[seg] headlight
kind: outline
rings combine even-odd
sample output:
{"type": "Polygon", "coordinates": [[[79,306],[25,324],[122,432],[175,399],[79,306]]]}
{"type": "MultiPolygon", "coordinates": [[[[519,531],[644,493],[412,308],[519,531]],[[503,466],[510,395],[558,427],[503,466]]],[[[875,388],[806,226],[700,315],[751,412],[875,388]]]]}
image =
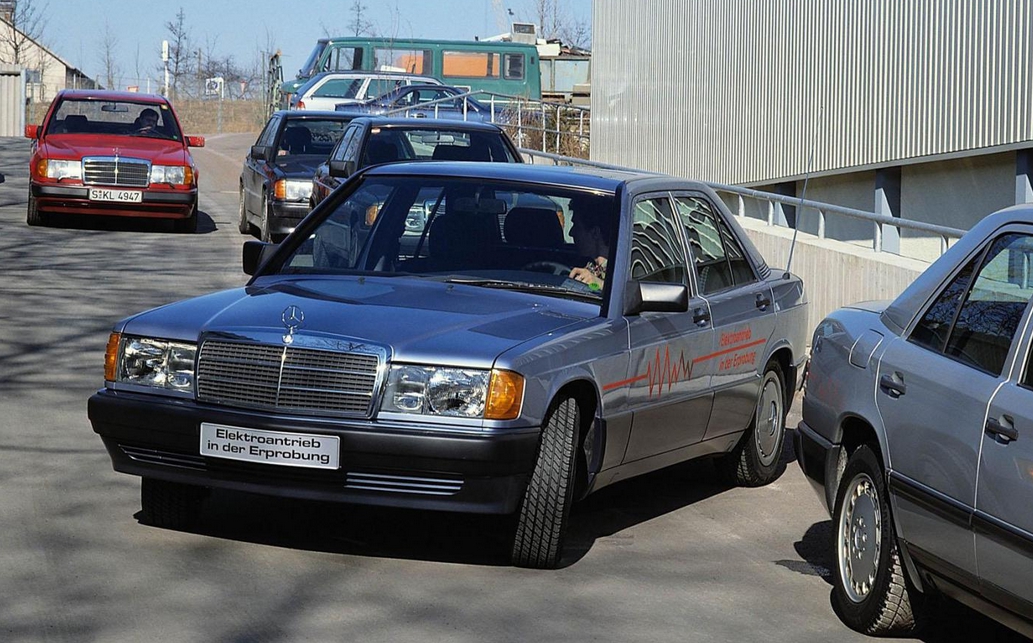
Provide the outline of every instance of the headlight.
{"type": "Polygon", "coordinates": [[[82,176],[82,165],[80,160],[64,160],[46,159],[41,164],[45,164],[45,174],[48,178],[60,180],[63,179],[74,179],[81,180],[82,176]]]}
{"type": "Polygon", "coordinates": [[[311,180],[294,180],[280,179],[274,183],[274,195],[277,199],[289,201],[308,201],[312,193],[312,184],[311,180]]]}
{"type": "Polygon", "coordinates": [[[192,168],[184,166],[173,166],[155,165],[151,167],[150,178],[150,183],[165,183],[175,185],[187,185],[192,183],[193,175],[192,168]]]}
{"type": "Polygon", "coordinates": [[[391,367],[386,392],[381,407],[381,411],[452,417],[496,419],[500,420],[516,418],[519,414],[523,395],[523,377],[513,372],[495,369],[491,371],[414,365],[396,365],[391,367]]]}
{"type": "MultiPolygon", "coordinates": [[[[124,383],[189,393],[193,391],[196,345],[152,338],[130,337],[121,337],[119,342],[114,333],[108,345],[108,356],[105,363],[115,363],[115,381],[124,383]],[[116,355],[111,355],[112,351],[117,351],[116,355]]],[[[106,377],[111,375],[106,368],[106,377]]]]}

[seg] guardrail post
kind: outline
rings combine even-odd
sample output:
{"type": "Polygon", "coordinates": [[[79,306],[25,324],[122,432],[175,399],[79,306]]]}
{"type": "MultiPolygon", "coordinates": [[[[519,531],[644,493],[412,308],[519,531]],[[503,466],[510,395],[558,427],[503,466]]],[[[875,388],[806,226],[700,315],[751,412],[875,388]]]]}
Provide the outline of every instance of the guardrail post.
{"type": "Polygon", "coordinates": [[[741,218],[743,218],[746,216],[745,211],[745,206],[743,197],[739,194],[737,197],[737,210],[736,215],[741,218]]]}
{"type": "Polygon", "coordinates": [[[948,239],[946,235],[940,235],[940,255],[943,255],[947,250],[949,245],[948,243],[948,239]]]}
{"type": "Polygon", "coordinates": [[[882,232],[882,224],[878,222],[874,222],[873,247],[874,252],[882,252],[883,247],[882,232]]]}
{"type": "Polygon", "coordinates": [[[542,146],[542,151],[547,153],[547,149],[546,106],[544,102],[541,105],[541,116],[542,146]]]}
{"type": "MultiPolygon", "coordinates": [[[[900,218],[901,202],[901,171],[899,167],[883,168],[876,171],[875,213],[892,217],[900,218]]],[[[880,227],[882,235],[881,247],[882,251],[900,254],[900,232],[896,226],[886,225],[880,227]]]]}
{"type": "Polygon", "coordinates": [[[818,227],[817,234],[818,238],[823,239],[825,238],[825,233],[826,217],[825,213],[823,209],[817,209],[818,217],[818,227]]]}
{"type": "Polygon", "coordinates": [[[774,207],[774,202],[768,199],[767,204],[767,224],[770,226],[774,225],[775,217],[774,207]]]}

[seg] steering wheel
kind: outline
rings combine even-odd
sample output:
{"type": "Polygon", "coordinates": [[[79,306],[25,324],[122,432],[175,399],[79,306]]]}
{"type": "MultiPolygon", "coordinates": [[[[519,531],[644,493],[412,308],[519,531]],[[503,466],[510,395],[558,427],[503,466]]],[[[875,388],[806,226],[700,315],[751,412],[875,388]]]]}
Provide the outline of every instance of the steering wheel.
{"type": "Polygon", "coordinates": [[[528,263],[523,266],[522,270],[526,271],[547,273],[559,276],[566,276],[571,272],[571,267],[555,261],[545,260],[541,260],[528,263]]]}

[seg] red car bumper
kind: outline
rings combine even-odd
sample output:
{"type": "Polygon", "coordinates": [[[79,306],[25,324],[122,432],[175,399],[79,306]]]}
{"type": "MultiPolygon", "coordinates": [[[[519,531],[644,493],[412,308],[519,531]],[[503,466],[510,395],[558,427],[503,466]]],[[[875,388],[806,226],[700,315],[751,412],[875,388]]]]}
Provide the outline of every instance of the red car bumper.
{"type": "Polygon", "coordinates": [[[197,199],[197,188],[185,190],[133,189],[142,192],[142,202],[122,202],[90,200],[88,187],[43,185],[32,183],[31,188],[31,195],[36,198],[37,206],[40,210],[50,213],[73,214],[86,214],[151,218],[185,219],[192,215],[197,199]]]}

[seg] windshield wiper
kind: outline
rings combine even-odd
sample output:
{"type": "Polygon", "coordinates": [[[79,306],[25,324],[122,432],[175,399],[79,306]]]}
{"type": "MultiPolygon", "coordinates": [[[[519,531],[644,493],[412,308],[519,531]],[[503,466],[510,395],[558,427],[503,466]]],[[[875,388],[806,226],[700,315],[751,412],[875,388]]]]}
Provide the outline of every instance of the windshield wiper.
{"type": "Polygon", "coordinates": [[[459,278],[453,277],[444,279],[444,283],[454,283],[489,288],[523,291],[541,294],[571,297],[588,301],[598,301],[601,297],[600,293],[590,292],[582,292],[558,286],[517,281],[494,279],[459,278]]]}

